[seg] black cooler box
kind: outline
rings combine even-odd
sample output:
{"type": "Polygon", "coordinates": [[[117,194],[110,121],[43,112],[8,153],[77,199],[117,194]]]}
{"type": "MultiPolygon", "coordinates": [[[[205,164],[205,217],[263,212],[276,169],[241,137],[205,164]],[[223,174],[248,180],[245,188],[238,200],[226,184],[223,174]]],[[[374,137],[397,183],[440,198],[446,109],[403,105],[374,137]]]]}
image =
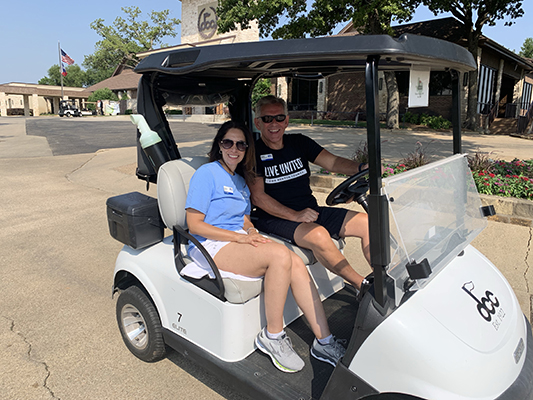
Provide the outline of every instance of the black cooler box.
{"type": "Polygon", "coordinates": [[[164,226],[159,213],[157,199],[151,197],[138,192],[129,193],[109,198],[106,203],[107,207],[107,215],[110,233],[112,237],[125,244],[135,249],[140,249],[159,242],[163,239],[164,230],[164,226]]]}

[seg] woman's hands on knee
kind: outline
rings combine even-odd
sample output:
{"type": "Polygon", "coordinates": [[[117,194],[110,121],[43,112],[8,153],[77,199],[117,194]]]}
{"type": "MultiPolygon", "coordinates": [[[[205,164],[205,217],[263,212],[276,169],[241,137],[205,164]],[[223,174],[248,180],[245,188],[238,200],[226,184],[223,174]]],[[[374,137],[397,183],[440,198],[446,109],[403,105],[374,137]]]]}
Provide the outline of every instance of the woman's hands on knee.
{"type": "Polygon", "coordinates": [[[253,231],[246,235],[242,234],[238,237],[237,243],[246,244],[250,244],[255,247],[256,247],[260,244],[262,244],[271,242],[271,240],[265,237],[258,232],[253,232],[253,231]]]}

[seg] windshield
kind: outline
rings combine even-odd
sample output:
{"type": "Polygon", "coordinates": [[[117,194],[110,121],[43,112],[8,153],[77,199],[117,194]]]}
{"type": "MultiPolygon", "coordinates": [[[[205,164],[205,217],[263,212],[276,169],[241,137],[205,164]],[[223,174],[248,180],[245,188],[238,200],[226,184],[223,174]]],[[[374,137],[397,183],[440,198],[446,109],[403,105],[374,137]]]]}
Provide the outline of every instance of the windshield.
{"type": "Polygon", "coordinates": [[[405,290],[404,286],[409,277],[405,266],[411,262],[420,263],[426,258],[432,271],[428,278],[416,280],[410,290],[416,290],[423,287],[430,281],[484,229],[487,223],[481,212],[481,202],[465,155],[460,154],[412,170],[401,174],[383,179],[383,190],[389,201],[391,242],[391,261],[387,272],[395,282],[395,298],[398,306],[405,290]]]}

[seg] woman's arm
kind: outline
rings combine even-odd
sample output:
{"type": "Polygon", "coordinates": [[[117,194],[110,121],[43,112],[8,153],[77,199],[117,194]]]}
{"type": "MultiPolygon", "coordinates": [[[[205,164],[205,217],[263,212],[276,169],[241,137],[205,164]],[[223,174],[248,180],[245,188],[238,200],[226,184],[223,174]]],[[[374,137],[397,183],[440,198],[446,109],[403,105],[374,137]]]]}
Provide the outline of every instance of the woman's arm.
{"type": "Polygon", "coordinates": [[[190,208],[186,210],[188,228],[190,233],[214,240],[233,242],[248,244],[255,246],[259,243],[265,243],[269,241],[256,231],[248,216],[245,216],[244,230],[251,228],[249,234],[242,234],[216,227],[205,222],[205,215],[197,210],[190,208]]]}

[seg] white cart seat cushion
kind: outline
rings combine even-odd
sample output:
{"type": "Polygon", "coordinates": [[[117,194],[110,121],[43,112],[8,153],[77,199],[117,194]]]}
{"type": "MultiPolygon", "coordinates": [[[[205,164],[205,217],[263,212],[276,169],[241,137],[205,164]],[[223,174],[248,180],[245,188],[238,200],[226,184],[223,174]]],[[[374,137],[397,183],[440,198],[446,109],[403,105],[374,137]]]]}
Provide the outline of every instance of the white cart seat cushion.
{"type": "Polygon", "coordinates": [[[246,281],[232,278],[223,278],[225,293],[226,300],[231,303],[241,304],[246,302],[251,299],[259,295],[263,290],[263,279],[250,281],[251,280],[246,281]]]}

